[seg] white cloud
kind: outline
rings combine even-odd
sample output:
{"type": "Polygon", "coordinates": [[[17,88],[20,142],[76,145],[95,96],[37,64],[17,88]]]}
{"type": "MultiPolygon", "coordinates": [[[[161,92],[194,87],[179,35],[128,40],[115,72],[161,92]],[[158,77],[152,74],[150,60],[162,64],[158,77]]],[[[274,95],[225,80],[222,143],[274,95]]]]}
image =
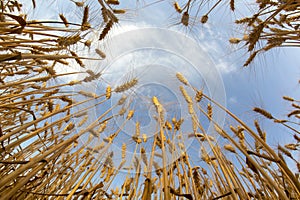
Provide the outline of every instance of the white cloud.
{"type": "Polygon", "coordinates": [[[237,97],[233,96],[229,98],[229,103],[232,104],[236,104],[237,102],[237,97]]]}

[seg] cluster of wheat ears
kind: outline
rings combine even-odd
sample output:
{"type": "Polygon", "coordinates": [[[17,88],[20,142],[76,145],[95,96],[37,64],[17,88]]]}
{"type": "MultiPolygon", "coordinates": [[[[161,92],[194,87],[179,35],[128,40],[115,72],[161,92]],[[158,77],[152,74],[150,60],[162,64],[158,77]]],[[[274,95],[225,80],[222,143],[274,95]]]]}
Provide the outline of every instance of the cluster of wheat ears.
{"type": "MultiPolygon", "coordinates": [[[[300,101],[286,96],[282,98],[291,103],[291,110],[285,119],[280,119],[261,108],[256,107],[252,110],[286,129],[286,134],[294,138],[293,143],[280,145],[272,149],[266,140],[267,133],[261,128],[258,119],[251,124],[246,124],[242,120],[188,81],[179,71],[173,75],[178,79],[178,89],[186,101],[182,108],[188,110],[189,116],[184,119],[179,119],[174,116],[170,120],[166,120],[166,108],[157,96],[153,96],[151,100],[156,112],[157,131],[153,135],[149,146],[148,133],[140,133],[139,122],[136,122],[135,132],[131,138],[132,153],[128,154],[128,144],[122,142],[122,129],[133,117],[135,110],[122,105],[129,103],[125,92],[138,84],[138,78],[133,78],[120,85],[91,93],[84,90],[75,90],[76,86],[95,81],[101,81],[101,74],[90,70],[57,74],[56,65],[67,68],[77,64],[84,70],[85,61],[92,59],[101,61],[106,55],[99,49],[93,49],[99,57],[91,58],[78,55],[74,46],[81,45],[90,48],[92,42],[84,37],[96,27],[91,23],[90,6],[84,2],[73,2],[81,13],[82,22],[74,22],[59,13],[60,20],[54,21],[28,20],[22,10],[23,5],[17,0],[1,0],[0,27],[0,83],[0,153],[0,199],[180,199],[300,199],[299,163],[300,137],[299,125],[300,111],[300,101]],[[89,113],[95,102],[100,105],[113,98],[116,93],[124,94],[118,102],[91,121],[89,113]],[[187,148],[180,139],[184,134],[188,134],[198,142],[201,159],[195,162],[187,152],[187,148]],[[214,108],[226,111],[226,122],[223,126],[214,121],[214,108]],[[120,162],[116,163],[111,146],[121,140],[120,162]],[[212,124],[219,138],[213,138],[203,125],[203,118],[212,124]],[[108,125],[112,119],[124,115],[125,121],[120,127],[113,128],[108,125]],[[78,73],[85,78],[61,83],[58,78],[71,76],[78,73]],[[167,164],[167,153],[180,152],[171,164],[167,164]],[[193,133],[186,133],[182,126],[187,121],[191,121],[193,133]],[[112,115],[111,108],[122,107],[119,113],[112,115]],[[288,163],[294,163],[299,170],[291,170],[288,163]],[[80,143],[82,137],[88,138],[80,143]]],[[[244,38],[230,38],[231,43],[243,43],[250,53],[245,66],[252,62],[255,56],[276,47],[299,45],[299,34],[300,0],[256,0],[257,10],[252,16],[237,20],[236,23],[245,27],[244,38]]],[[[98,5],[98,13],[102,21],[96,25],[99,30],[98,40],[105,40],[112,28],[119,23],[119,16],[126,15],[118,0],[99,0],[93,5],[98,5]]],[[[199,17],[199,23],[206,23],[212,10],[225,2],[235,12],[235,0],[187,0],[184,4],[173,2],[173,10],[182,16],[180,22],[184,26],[189,26],[189,9],[194,6],[210,5],[211,9],[205,14],[199,17]]],[[[31,0],[33,9],[37,7],[35,0],[31,0]]]]}

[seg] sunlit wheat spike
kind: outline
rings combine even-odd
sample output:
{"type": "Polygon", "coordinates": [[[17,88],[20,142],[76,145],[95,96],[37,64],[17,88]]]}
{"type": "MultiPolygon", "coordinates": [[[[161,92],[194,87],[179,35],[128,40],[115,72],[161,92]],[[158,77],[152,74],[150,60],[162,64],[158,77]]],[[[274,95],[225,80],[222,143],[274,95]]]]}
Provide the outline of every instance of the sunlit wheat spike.
{"type": "Polygon", "coordinates": [[[103,40],[106,36],[112,27],[114,22],[111,20],[110,19],[102,31],[99,37],[99,40],[103,40]]]}
{"type": "Polygon", "coordinates": [[[122,9],[114,9],[112,10],[114,14],[125,14],[126,12],[126,10],[122,9]]]}
{"type": "Polygon", "coordinates": [[[203,91],[201,90],[197,90],[195,97],[196,102],[200,102],[202,99],[203,95],[203,91]]]}
{"type": "Polygon", "coordinates": [[[60,104],[56,104],[54,109],[53,112],[57,112],[61,109],[60,104]]]}
{"type": "Polygon", "coordinates": [[[107,9],[103,7],[101,8],[101,12],[102,18],[104,23],[107,23],[109,20],[107,12],[107,9]]]}
{"type": "Polygon", "coordinates": [[[265,141],[266,141],[266,135],[261,129],[257,120],[255,120],[254,123],[258,133],[261,138],[265,141]]]}
{"type": "Polygon", "coordinates": [[[172,126],[170,122],[168,120],[167,122],[166,120],[165,125],[168,130],[172,130],[172,126]]]}
{"type": "Polygon", "coordinates": [[[253,110],[254,111],[264,116],[269,119],[273,119],[273,116],[268,112],[267,111],[257,107],[254,107],[253,110]]]}
{"type": "Polygon", "coordinates": [[[58,88],[56,89],[55,89],[49,92],[45,93],[43,97],[48,97],[52,96],[60,91],[59,90],[58,88]]]}
{"type": "Polygon", "coordinates": [[[107,0],[106,3],[114,5],[118,5],[121,3],[117,0],[107,0]]]}
{"type": "MultiPolygon", "coordinates": [[[[237,128],[237,130],[238,134],[243,133],[244,130],[245,132],[245,128],[242,126],[238,125],[237,128]]],[[[238,136],[239,138],[242,137],[244,140],[244,133],[243,136],[238,136]]]]}
{"type": "Polygon", "coordinates": [[[280,145],[278,145],[278,150],[280,151],[287,156],[293,159],[292,154],[286,149],[280,145]]]}
{"type": "Polygon", "coordinates": [[[224,149],[225,149],[233,153],[236,153],[235,148],[231,145],[230,144],[226,144],[225,146],[224,144],[224,149]]]}
{"type": "Polygon", "coordinates": [[[122,154],[122,158],[123,160],[126,156],[126,151],[127,147],[126,143],[123,143],[122,146],[122,151],[121,156],[122,154]]]}
{"type": "Polygon", "coordinates": [[[198,191],[198,193],[202,193],[200,192],[201,190],[201,180],[200,175],[198,171],[198,168],[200,167],[194,167],[193,169],[192,176],[193,180],[198,191]]]}
{"type": "Polygon", "coordinates": [[[259,51],[255,51],[252,53],[251,54],[244,64],[243,66],[245,67],[249,65],[253,60],[256,56],[258,52],[259,51]]]}
{"type": "Polygon", "coordinates": [[[181,7],[179,6],[178,2],[175,2],[173,3],[175,10],[179,13],[183,12],[182,11],[181,7]]]}
{"type": "Polygon", "coordinates": [[[133,79],[129,81],[124,83],[124,84],[117,86],[114,90],[114,92],[119,93],[123,92],[135,86],[136,84],[137,86],[138,80],[139,79],[134,78],[133,79]]]}
{"type": "Polygon", "coordinates": [[[101,58],[105,59],[106,58],[106,54],[99,49],[97,48],[96,47],[95,51],[101,58]]]}
{"type": "Polygon", "coordinates": [[[133,141],[138,144],[142,143],[141,137],[140,139],[137,135],[133,135],[132,138],[133,141]]]}
{"type": "Polygon", "coordinates": [[[127,115],[126,120],[130,120],[133,116],[134,114],[134,110],[129,110],[128,114],[127,115]]]}
{"type": "Polygon", "coordinates": [[[84,2],[78,1],[74,1],[76,0],[72,1],[74,0],[71,1],[75,3],[74,4],[78,7],[83,7],[84,6],[84,2]]]}
{"type": "Polygon", "coordinates": [[[280,119],[274,119],[274,121],[273,119],[274,123],[284,123],[288,122],[288,120],[280,119]]]}
{"type": "Polygon", "coordinates": [[[245,34],[244,33],[242,40],[244,41],[248,41],[249,39],[249,35],[245,34]]]}
{"type": "Polygon", "coordinates": [[[97,98],[99,96],[94,93],[90,92],[87,92],[82,90],[78,92],[80,94],[86,97],[95,98],[97,98]]]}
{"type": "Polygon", "coordinates": [[[157,134],[156,138],[156,142],[155,145],[157,145],[161,150],[162,146],[162,142],[161,139],[157,134]]]}
{"type": "Polygon", "coordinates": [[[100,178],[104,178],[105,175],[107,171],[107,167],[105,166],[101,169],[100,174],[100,178]]]}
{"type": "Polygon", "coordinates": [[[200,133],[190,133],[192,134],[188,134],[189,139],[190,138],[193,137],[204,138],[204,134],[200,133]]]}
{"type": "Polygon", "coordinates": [[[156,120],[159,120],[159,122],[162,126],[163,127],[164,125],[165,117],[164,113],[165,115],[163,107],[155,95],[154,97],[153,95],[152,100],[152,101],[155,107],[156,107],[156,111],[159,115],[159,118],[156,120]]]}
{"type": "Polygon", "coordinates": [[[79,41],[81,40],[80,34],[75,34],[75,35],[64,37],[58,37],[57,42],[59,45],[60,46],[65,46],[65,47],[75,44],[79,41]]]}
{"type": "Polygon", "coordinates": [[[229,41],[231,44],[237,44],[241,42],[241,39],[237,38],[230,38],[229,41]]]}
{"type": "Polygon", "coordinates": [[[123,108],[122,106],[118,113],[119,116],[123,116],[126,112],[127,111],[126,107],[123,106],[123,108]]]}
{"type": "MultiPolygon", "coordinates": [[[[104,182],[107,182],[108,183],[111,179],[115,171],[115,168],[114,167],[110,167],[110,169],[109,167],[106,175],[106,179],[105,177],[104,182]]],[[[106,194],[105,192],[106,196],[108,196],[109,199],[111,199],[112,195],[107,195],[107,192],[106,194]]]]}
{"type": "Polygon", "coordinates": [[[127,99],[127,97],[128,96],[124,95],[119,99],[118,104],[119,105],[123,105],[127,99]]]}
{"type": "Polygon", "coordinates": [[[240,146],[245,149],[249,149],[248,148],[245,143],[245,139],[240,138],[239,141],[240,146]]]}
{"type": "Polygon", "coordinates": [[[179,86],[181,92],[183,96],[188,104],[192,104],[193,103],[191,98],[188,94],[186,90],[185,90],[183,86],[179,86]]]}
{"type": "Polygon", "coordinates": [[[292,106],[295,108],[300,109],[300,105],[293,103],[292,102],[292,106]]]}
{"type": "Polygon", "coordinates": [[[180,130],[182,124],[184,120],[185,119],[179,119],[177,122],[176,118],[173,118],[172,121],[174,128],[174,130],[178,130],[176,131],[180,130]]]}
{"type": "Polygon", "coordinates": [[[192,102],[191,104],[190,102],[188,105],[188,110],[189,114],[194,115],[195,113],[193,106],[192,102]]]}
{"type": "Polygon", "coordinates": [[[136,136],[140,136],[140,123],[138,122],[136,122],[136,131],[135,132],[136,136]]]}
{"type": "Polygon", "coordinates": [[[251,170],[257,174],[258,174],[258,170],[255,166],[248,158],[247,156],[246,161],[246,163],[251,170]]]}
{"type": "Polygon", "coordinates": [[[296,115],[296,118],[299,113],[300,115],[300,110],[295,110],[291,112],[286,116],[290,117],[294,115],[296,115]]]}
{"type": "Polygon", "coordinates": [[[86,74],[87,73],[90,75],[86,77],[81,81],[86,82],[90,82],[99,78],[102,74],[101,72],[100,72],[96,74],[91,70],[86,70],[86,74]]]}
{"type": "Polygon", "coordinates": [[[182,16],[181,21],[181,22],[184,26],[188,26],[189,24],[189,15],[188,11],[185,11],[182,16]]]}
{"type": "Polygon", "coordinates": [[[115,138],[117,135],[117,133],[114,133],[112,134],[106,138],[103,139],[104,142],[108,143],[112,143],[115,138]]]}
{"type": "Polygon", "coordinates": [[[98,132],[101,133],[106,129],[108,121],[104,121],[99,127],[98,132]]]}
{"type": "Polygon", "coordinates": [[[290,150],[298,150],[298,148],[296,148],[300,145],[294,144],[286,144],[285,147],[286,148],[290,150]]]}
{"type": "Polygon", "coordinates": [[[71,81],[67,84],[71,86],[79,84],[82,82],[78,80],[73,80],[71,81]]]}
{"type": "Polygon", "coordinates": [[[88,22],[89,12],[89,8],[90,7],[86,6],[85,5],[84,10],[81,26],[81,30],[84,31],[89,29],[90,28],[90,24],[88,22]]]}
{"type": "Polygon", "coordinates": [[[208,21],[208,15],[203,15],[200,20],[201,23],[204,24],[208,21]]]}
{"type": "Polygon", "coordinates": [[[177,72],[176,75],[177,79],[182,83],[185,85],[189,85],[189,83],[187,79],[183,76],[184,75],[179,72],[177,72]]]}
{"type": "Polygon", "coordinates": [[[212,107],[210,103],[208,103],[207,108],[207,114],[209,118],[212,118],[213,110],[212,112],[212,107]]]}
{"type": "Polygon", "coordinates": [[[70,122],[64,129],[64,131],[70,131],[75,127],[74,123],[70,122]]]}
{"type": "Polygon", "coordinates": [[[249,35],[249,41],[250,43],[248,47],[248,51],[252,51],[254,49],[255,45],[259,39],[264,28],[265,24],[262,22],[263,23],[258,24],[260,25],[254,26],[253,30],[249,35]]]}
{"type": "Polygon", "coordinates": [[[161,106],[161,105],[156,96],[153,96],[152,100],[154,105],[157,107],[161,106]]]}
{"type": "Polygon", "coordinates": [[[69,23],[63,14],[59,14],[60,19],[61,19],[66,27],[69,27],[69,23]]]}
{"type": "Polygon", "coordinates": [[[148,138],[146,134],[142,134],[142,138],[144,143],[146,143],[148,138]]]}
{"type": "Polygon", "coordinates": [[[230,8],[233,12],[235,9],[235,0],[230,0],[230,8]]]}
{"type": "Polygon", "coordinates": [[[82,67],[86,66],[84,64],[78,56],[74,51],[70,51],[71,54],[74,58],[77,63],[82,67]]]}
{"type": "Polygon", "coordinates": [[[110,86],[107,86],[106,91],[106,99],[110,99],[111,98],[111,94],[112,90],[110,86]]]}
{"type": "Polygon", "coordinates": [[[295,134],[293,136],[296,141],[299,142],[300,142],[300,137],[295,134]]]}
{"type": "Polygon", "coordinates": [[[92,41],[90,40],[86,40],[84,43],[85,46],[87,47],[91,47],[92,41]]]}

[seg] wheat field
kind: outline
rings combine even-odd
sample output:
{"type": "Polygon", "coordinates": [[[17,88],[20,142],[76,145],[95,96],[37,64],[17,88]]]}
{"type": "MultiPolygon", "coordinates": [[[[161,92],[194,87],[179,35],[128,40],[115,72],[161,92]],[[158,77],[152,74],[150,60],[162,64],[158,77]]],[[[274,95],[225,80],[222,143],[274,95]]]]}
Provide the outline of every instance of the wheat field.
{"type": "MultiPolygon", "coordinates": [[[[280,97],[290,105],[284,118],[279,117],[260,107],[253,107],[252,112],[259,116],[250,123],[246,122],[211,96],[206,86],[200,87],[183,72],[170,70],[171,83],[182,100],[180,105],[169,102],[156,92],[146,96],[139,89],[144,71],[131,72],[115,83],[105,78],[113,75],[109,73],[109,66],[103,69],[89,68],[100,63],[104,63],[112,49],[109,45],[104,48],[96,47],[94,43],[113,39],[112,31],[122,25],[123,21],[134,20],[134,11],[122,6],[122,0],[75,1],[69,0],[75,11],[68,15],[62,12],[63,8],[53,11],[56,19],[31,19],[26,11],[35,13],[43,2],[37,1],[1,0],[0,27],[1,34],[0,47],[0,99],[0,153],[0,199],[140,199],[144,200],[157,199],[283,199],[300,199],[300,132],[299,128],[300,110],[300,100],[287,96],[280,97]],[[285,144],[281,143],[275,147],[269,144],[267,137],[268,133],[261,127],[260,117],[285,130],[286,137],[291,137],[293,142],[285,144]],[[152,122],[153,129],[142,129],[147,120],[152,122]],[[216,117],[219,113],[223,113],[225,122],[221,123],[216,117]],[[149,119],[143,116],[147,112],[151,112],[149,119]],[[126,129],[130,134],[125,135],[126,129]]],[[[267,0],[256,0],[257,10],[252,10],[252,16],[236,19],[234,23],[245,30],[242,35],[228,39],[228,43],[241,46],[246,52],[243,66],[245,71],[254,66],[258,56],[279,47],[299,47],[300,1],[296,0],[275,1],[267,0]]],[[[240,2],[229,0],[186,0],[182,1],[170,1],[169,8],[178,16],[176,24],[185,30],[191,30],[198,25],[208,23],[220,7],[227,7],[233,14],[240,2]],[[205,13],[191,12],[203,7],[208,8],[205,13]]],[[[159,5],[159,1],[152,3],[137,1],[137,5],[150,6],[159,5]]]]}

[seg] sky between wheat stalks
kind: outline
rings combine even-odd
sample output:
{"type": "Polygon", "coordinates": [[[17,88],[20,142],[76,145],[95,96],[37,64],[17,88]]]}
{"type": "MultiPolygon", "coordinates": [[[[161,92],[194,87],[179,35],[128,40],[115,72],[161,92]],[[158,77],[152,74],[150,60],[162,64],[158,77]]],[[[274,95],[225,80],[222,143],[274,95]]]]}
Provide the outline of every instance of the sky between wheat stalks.
{"type": "MultiPolygon", "coordinates": [[[[189,27],[185,27],[180,24],[180,15],[176,13],[172,5],[172,1],[162,1],[152,5],[147,1],[121,1],[120,8],[127,8],[127,14],[120,17],[120,21],[118,25],[113,28],[109,35],[109,39],[113,40],[114,35],[120,34],[130,30],[135,30],[146,27],[150,27],[165,28],[178,31],[185,35],[190,37],[195,40],[210,57],[213,62],[214,68],[220,73],[221,79],[216,78],[217,84],[224,85],[226,107],[247,122],[253,124],[254,119],[259,118],[263,127],[267,132],[267,139],[273,148],[279,143],[289,143],[290,138],[286,137],[281,137],[282,133],[286,130],[262,118],[251,111],[254,106],[261,107],[269,111],[279,118],[284,118],[289,111],[287,103],[280,97],[287,95],[299,99],[300,95],[299,90],[300,64],[300,51],[296,48],[282,48],[273,50],[256,58],[253,64],[246,68],[243,68],[243,63],[247,58],[246,51],[242,46],[236,47],[231,45],[227,40],[231,37],[240,37],[243,33],[243,28],[234,25],[234,19],[243,17],[246,13],[250,13],[255,5],[249,1],[245,2],[239,2],[234,13],[231,12],[228,5],[221,5],[211,13],[209,20],[205,25],[201,25],[198,18],[193,18],[191,13],[190,22],[195,24],[189,27]]],[[[71,21],[80,21],[80,13],[75,10],[75,6],[72,2],[55,0],[39,2],[37,7],[34,11],[30,0],[24,2],[24,9],[27,14],[29,19],[59,20],[59,14],[62,13],[71,21]]],[[[150,59],[149,54],[145,54],[142,60],[140,56],[128,61],[128,65],[133,65],[133,68],[127,68],[123,74],[119,67],[112,70],[107,69],[107,77],[110,83],[126,80],[130,76],[141,76],[146,71],[130,73],[134,67],[139,65],[147,59],[150,59]]],[[[156,69],[162,79],[171,85],[173,80],[166,74],[159,73],[158,66],[152,66],[152,73],[156,69]]],[[[189,74],[188,79],[196,79],[197,74],[193,76],[193,72],[189,71],[188,65],[177,70],[185,74],[189,74]]],[[[93,23],[97,24],[97,19],[101,18],[100,10],[95,10],[90,16],[95,16],[93,23]]],[[[103,50],[108,54],[115,50],[109,47],[109,40],[103,50]]],[[[172,61],[179,65],[184,63],[174,57],[172,61]]],[[[87,1],[86,3],[91,6],[97,4],[97,1],[87,1]]],[[[165,42],[172,44],[171,38],[165,38],[165,42]]],[[[163,51],[155,50],[154,54],[163,54],[163,51]]],[[[205,6],[199,13],[205,14],[205,6]]],[[[199,89],[203,83],[203,79],[198,84],[199,89]]],[[[93,70],[97,70],[94,65],[89,67],[93,70]]],[[[146,32],[144,34],[145,39],[149,37],[146,32]]],[[[80,47],[77,51],[86,51],[80,47]]],[[[145,119],[144,124],[150,123],[145,119]]],[[[103,28],[99,27],[98,32],[103,28]]],[[[136,35],[131,35],[132,39],[136,35]]],[[[143,50],[138,53],[143,54],[143,50]]],[[[122,42],[120,46],[122,49],[122,42]]]]}

